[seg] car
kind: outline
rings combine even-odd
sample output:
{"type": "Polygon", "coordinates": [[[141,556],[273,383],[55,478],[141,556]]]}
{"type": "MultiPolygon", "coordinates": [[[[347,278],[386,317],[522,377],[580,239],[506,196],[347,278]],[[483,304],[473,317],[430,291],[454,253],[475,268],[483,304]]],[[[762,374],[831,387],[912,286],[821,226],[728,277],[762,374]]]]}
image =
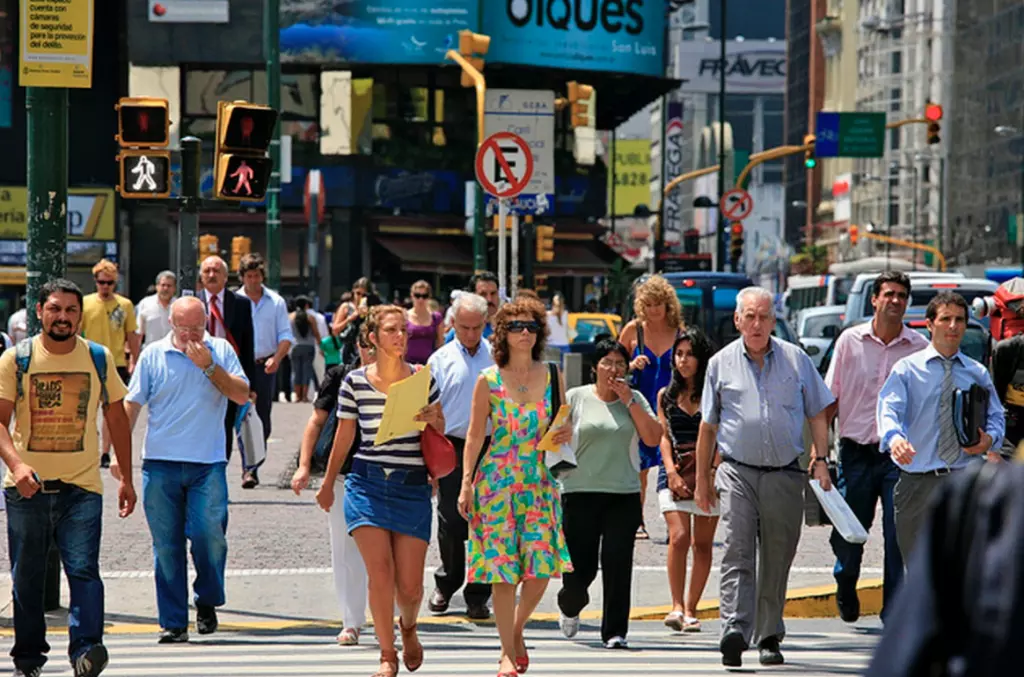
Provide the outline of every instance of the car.
{"type": "MultiPolygon", "coordinates": [[[[773,330],[772,335],[781,340],[797,345],[800,345],[796,334],[782,312],[776,311],[776,322],[773,330]]],[[[740,336],[739,332],[735,327],[733,317],[731,316],[721,318],[717,330],[717,335],[721,337],[723,342],[717,347],[721,347],[731,342],[740,336]]]]}
{"type": "Polygon", "coordinates": [[[804,309],[797,314],[796,332],[800,343],[817,366],[829,345],[841,331],[845,315],[845,305],[834,305],[804,309]]]}
{"type": "Polygon", "coordinates": [[[600,313],[570,313],[568,319],[570,332],[573,337],[572,343],[593,343],[597,341],[598,337],[609,336],[616,339],[621,329],[622,321],[620,315],[600,313]]]}
{"type": "MultiPolygon", "coordinates": [[[[873,308],[871,304],[871,293],[873,282],[882,272],[875,273],[861,273],[856,276],[850,288],[846,304],[846,317],[844,326],[851,326],[867,320],[873,315],[873,308]]],[[[911,281],[912,289],[920,280],[931,280],[948,282],[966,279],[962,273],[956,272],[913,271],[905,273],[911,281]]]]}

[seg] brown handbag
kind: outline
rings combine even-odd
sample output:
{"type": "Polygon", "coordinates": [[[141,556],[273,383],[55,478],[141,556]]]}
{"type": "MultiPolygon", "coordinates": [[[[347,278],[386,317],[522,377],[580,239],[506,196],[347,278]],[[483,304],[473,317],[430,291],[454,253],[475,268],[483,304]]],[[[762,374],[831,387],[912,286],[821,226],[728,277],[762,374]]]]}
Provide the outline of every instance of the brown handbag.
{"type": "Polygon", "coordinates": [[[695,444],[690,443],[677,446],[673,450],[672,454],[676,472],[681,477],[684,486],[681,493],[672,492],[674,499],[678,501],[694,499],[696,484],[696,469],[695,444]]]}

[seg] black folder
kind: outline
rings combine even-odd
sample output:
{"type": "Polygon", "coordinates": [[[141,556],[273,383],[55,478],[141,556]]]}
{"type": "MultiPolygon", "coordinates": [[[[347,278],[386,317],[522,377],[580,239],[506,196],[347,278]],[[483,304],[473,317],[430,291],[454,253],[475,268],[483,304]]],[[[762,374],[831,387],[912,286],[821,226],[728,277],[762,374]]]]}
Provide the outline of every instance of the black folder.
{"type": "Polygon", "coordinates": [[[977,445],[981,439],[979,429],[984,429],[987,421],[989,394],[985,388],[977,384],[972,384],[968,390],[957,389],[954,394],[953,410],[954,424],[959,442],[962,447],[969,447],[977,445]]]}

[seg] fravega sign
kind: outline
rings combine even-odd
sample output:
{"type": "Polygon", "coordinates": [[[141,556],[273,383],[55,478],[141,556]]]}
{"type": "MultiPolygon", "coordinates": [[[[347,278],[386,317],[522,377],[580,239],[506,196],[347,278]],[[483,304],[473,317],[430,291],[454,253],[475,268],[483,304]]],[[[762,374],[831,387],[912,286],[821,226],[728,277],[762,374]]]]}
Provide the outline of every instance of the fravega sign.
{"type": "Polygon", "coordinates": [[[786,69],[786,45],[781,41],[728,41],[724,67],[720,58],[719,43],[691,41],[679,43],[676,76],[684,82],[681,89],[687,92],[717,93],[723,68],[728,92],[733,93],[753,94],[762,93],[781,93],[785,91],[786,69]]]}

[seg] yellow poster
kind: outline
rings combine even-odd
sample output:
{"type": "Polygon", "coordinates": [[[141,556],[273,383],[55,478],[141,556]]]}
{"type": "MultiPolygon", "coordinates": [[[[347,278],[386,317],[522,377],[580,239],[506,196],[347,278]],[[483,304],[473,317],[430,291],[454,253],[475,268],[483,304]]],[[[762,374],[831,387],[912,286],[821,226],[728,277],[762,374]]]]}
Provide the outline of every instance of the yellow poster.
{"type": "Polygon", "coordinates": [[[650,177],[651,167],[650,150],[651,142],[646,138],[636,140],[617,140],[614,145],[615,151],[614,163],[609,169],[609,212],[619,216],[633,215],[635,208],[639,205],[645,205],[653,211],[655,206],[650,205],[651,200],[650,177]],[[614,186],[611,182],[614,175],[614,186]]]}
{"type": "MultiPolygon", "coordinates": [[[[111,241],[115,239],[115,225],[113,189],[71,189],[68,195],[67,210],[68,238],[76,240],[94,240],[111,241]]],[[[0,186],[0,240],[12,240],[25,239],[27,235],[28,212],[27,207],[27,189],[23,187],[0,186]]]]}
{"type": "Polygon", "coordinates": [[[24,87],[91,88],[93,39],[93,0],[20,0],[20,37],[19,84],[24,87]]]}

